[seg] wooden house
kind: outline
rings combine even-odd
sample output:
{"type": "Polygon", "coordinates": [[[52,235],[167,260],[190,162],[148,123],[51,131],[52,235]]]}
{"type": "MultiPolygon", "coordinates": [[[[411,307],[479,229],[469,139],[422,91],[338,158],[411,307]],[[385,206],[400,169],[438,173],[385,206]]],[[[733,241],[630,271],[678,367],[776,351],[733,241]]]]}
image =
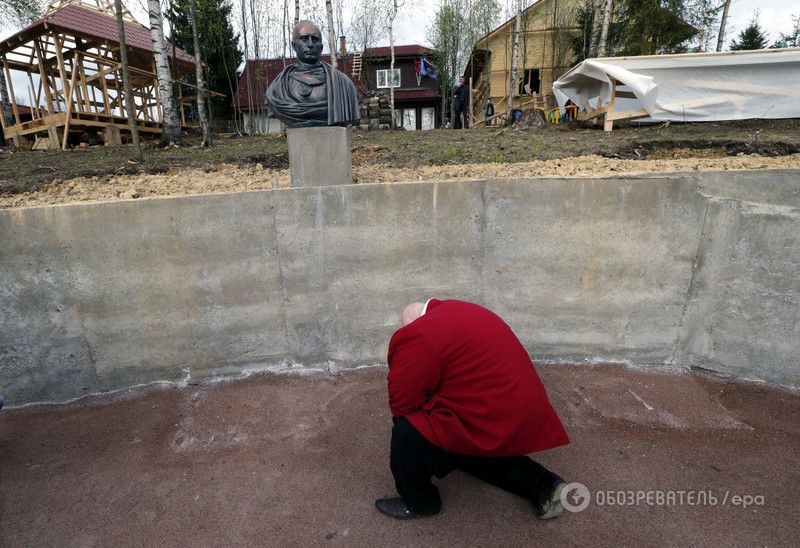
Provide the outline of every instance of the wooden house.
{"type": "MultiPolygon", "coordinates": [[[[522,12],[517,65],[517,79],[512,99],[514,108],[549,108],[553,106],[552,83],[572,66],[574,59],[571,46],[572,39],[580,30],[576,23],[575,12],[581,0],[537,0],[522,12]]],[[[475,45],[464,74],[472,89],[472,119],[474,123],[482,122],[487,101],[490,97],[497,113],[505,113],[507,108],[515,26],[515,18],[513,17],[478,40],[475,45]]]]}
{"type": "Polygon", "coordinates": [[[395,60],[394,75],[390,75],[391,59],[390,47],[386,46],[367,49],[363,54],[364,78],[366,91],[384,92],[388,94],[390,87],[394,87],[395,113],[396,124],[406,130],[426,130],[433,129],[441,123],[441,92],[439,79],[425,74],[420,69],[420,63],[431,58],[435,51],[417,44],[395,46],[395,60]]]}
{"type": "MultiPolygon", "coordinates": [[[[125,110],[126,101],[133,101],[139,132],[160,135],[162,119],[150,30],[136,21],[124,8],[124,24],[132,85],[132,97],[124,97],[117,25],[113,3],[108,0],[54,0],[40,19],[0,43],[0,64],[5,72],[11,103],[11,125],[0,115],[5,136],[13,140],[16,146],[54,149],[66,147],[71,136],[101,133],[106,144],[119,143],[129,130],[125,110]],[[28,105],[32,114],[29,120],[21,114],[21,105],[28,105]]],[[[197,98],[196,88],[179,80],[195,73],[195,58],[182,50],[168,44],[168,53],[179,103],[182,123],[186,125],[184,108],[197,98]]]]}

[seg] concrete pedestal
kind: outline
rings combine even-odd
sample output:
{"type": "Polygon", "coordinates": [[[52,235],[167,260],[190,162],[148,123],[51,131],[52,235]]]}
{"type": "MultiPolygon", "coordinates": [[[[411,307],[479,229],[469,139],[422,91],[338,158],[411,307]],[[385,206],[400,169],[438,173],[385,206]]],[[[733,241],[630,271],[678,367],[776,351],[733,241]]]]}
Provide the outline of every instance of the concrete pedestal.
{"type": "Polygon", "coordinates": [[[287,129],[290,169],[292,186],[297,187],[348,184],[352,183],[352,166],[349,127],[313,127],[311,128],[291,128],[287,129]]]}

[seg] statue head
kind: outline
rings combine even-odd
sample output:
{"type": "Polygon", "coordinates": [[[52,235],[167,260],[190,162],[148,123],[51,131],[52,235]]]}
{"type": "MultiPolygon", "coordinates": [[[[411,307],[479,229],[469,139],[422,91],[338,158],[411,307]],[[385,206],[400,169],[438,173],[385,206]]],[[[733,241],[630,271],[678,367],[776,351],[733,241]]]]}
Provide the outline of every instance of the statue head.
{"type": "Polygon", "coordinates": [[[312,22],[307,20],[300,20],[294,26],[292,32],[292,46],[298,58],[302,63],[311,64],[318,64],[323,48],[321,32],[318,26],[312,22]]]}

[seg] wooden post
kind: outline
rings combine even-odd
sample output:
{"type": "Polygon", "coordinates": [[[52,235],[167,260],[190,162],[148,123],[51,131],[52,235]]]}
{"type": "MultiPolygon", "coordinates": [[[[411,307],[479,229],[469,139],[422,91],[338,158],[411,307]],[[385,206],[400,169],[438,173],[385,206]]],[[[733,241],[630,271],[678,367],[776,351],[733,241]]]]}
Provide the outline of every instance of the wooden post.
{"type": "Polygon", "coordinates": [[[613,129],[613,120],[609,120],[609,115],[614,112],[615,105],[615,101],[616,89],[617,81],[613,78],[611,78],[611,96],[610,101],[607,108],[605,112],[604,127],[604,132],[611,132],[613,129]]]}
{"type": "MultiPolygon", "coordinates": [[[[73,92],[74,84],[67,82],[74,82],[74,79],[68,81],[66,74],[66,69],[62,52],[62,43],[57,36],[54,36],[54,44],[60,78],[62,82],[62,95],[63,93],[65,103],[71,103],[73,102],[68,100],[72,98],[73,92]]],[[[69,107],[66,112],[70,112],[69,107]]]]}
{"type": "MultiPolygon", "coordinates": [[[[64,128],[62,147],[65,151],[68,138],[68,134],[71,117],[71,111],[73,99],[73,94],[70,93],[67,100],[66,109],[66,118],[64,128]]],[[[74,69],[73,71],[69,85],[71,90],[75,85],[75,80],[77,73],[74,69]]],[[[75,56],[76,62],[77,60],[78,54],[76,51],[75,56]]]]}
{"type": "Polygon", "coordinates": [[[186,125],[184,110],[183,98],[182,87],[182,83],[178,82],[179,96],[179,107],[180,111],[181,123],[184,127],[186,125]]]}
{"type": "Polygon", "coordinates": [[[33,41],[34,47],[34,51],[36,55],[38,63],[38,69],[40,77],[40,82],[44,82],[45,97],[48,103],[48,109],[51,114],[56,112],[52,95],[50,91],[51,82],[50,81],[48,71],[37,39],[33,41]]]}
{"type": "Polygon", "coordinates": [[[59,141],[58,132],[55,126],[51,125],[47,125],[48,137],[48,149],[54,150],[58,150],[61,146],[59,141]]]}
{"type": "Polygon", "coordinates": [[[17,125],[21,124],[20,118],[19,114],[14,90],[10,72],[7,62],[4,57],[3,62],[7,84],[9,89],[9,93],[12,105],[12,109],[17,125]]]}
{"type": "Polygon", "coordinates": [[[105,126],[104,131],[104,146],[120,145],[122,144],[121,135],[118,127],[112,124],[105,126]]]}
{"type": "Polygon", "coordinates": [[[110,105],[107,83],[105,75],[101,77],[102,85],[102,89],[103,97],[105,108],[105,113],[109,115],[113,115],[110,105]]]}
{"type": "Polygon", "coordinates": [[[118,68],[119,68],[120,75],[118,78],[115,72],[115,77],[114,81],[117,95],[116,98],[117,107],[119,108],[120,112],[120,117],[125,117],[125,107],[122,102],[122,96],[120,91],[119,82],[122,78],[122,69],[120,64],[118,68]]]}
{"type": "Polygon", "coordinates": [[[91,105],[88,91],[83,63],[80,59],[78,53],[76,52],[74,61],[73,62],[73,71],[78,70],[80,73],[81,83],[81,87],[83,91],[83,96],[85,108],[87,113],[91,113],[91,105]]]}

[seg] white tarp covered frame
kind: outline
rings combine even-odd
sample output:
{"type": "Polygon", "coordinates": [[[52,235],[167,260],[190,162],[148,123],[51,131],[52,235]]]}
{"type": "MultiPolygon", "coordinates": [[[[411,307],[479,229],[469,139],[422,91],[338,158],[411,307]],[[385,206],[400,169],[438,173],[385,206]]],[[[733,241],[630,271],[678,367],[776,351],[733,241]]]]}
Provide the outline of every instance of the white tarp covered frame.
{"type": "Polygon", "coordinates": [[[800,48],[730,52],[587,59],[572,69],[553,84],[554,95],[562,110],[569,99],[585,111],[581,117],[591,117],[606,113],[606,130],[610,131],[613,120],[649,116],[656,120],[689,121],[710,121],[764,118],[800,118],[800,48]]]}

